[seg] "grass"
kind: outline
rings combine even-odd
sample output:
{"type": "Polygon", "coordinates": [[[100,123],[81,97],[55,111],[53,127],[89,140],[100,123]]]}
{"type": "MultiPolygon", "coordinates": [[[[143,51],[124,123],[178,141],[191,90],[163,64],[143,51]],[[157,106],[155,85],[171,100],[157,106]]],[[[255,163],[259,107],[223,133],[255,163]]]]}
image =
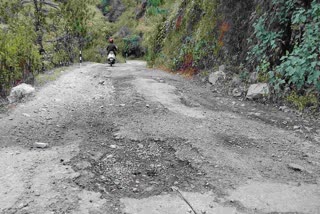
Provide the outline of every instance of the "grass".
{"type": "Polygon", "coordinates": [[[65,72],[66,67],[59,67],[61,68],[57,68],[50,71],[42,74],[38,74],[35,79],[35,85],[40,86],[42,86],[48,83],[56,80],[60,77],[63,72],[64,70],[65,72]]]}
{"type": "Polygon", "coordinates": [[[316,110],[319,106],[319,101],[316,95],[312,94],[301,96],[302,95],[297,95],[297,93],[293,92],[285,99],[290,103],[292,104],[300,111],[302,111],[306,109],[306,108],[310,108],[316,110]]]}

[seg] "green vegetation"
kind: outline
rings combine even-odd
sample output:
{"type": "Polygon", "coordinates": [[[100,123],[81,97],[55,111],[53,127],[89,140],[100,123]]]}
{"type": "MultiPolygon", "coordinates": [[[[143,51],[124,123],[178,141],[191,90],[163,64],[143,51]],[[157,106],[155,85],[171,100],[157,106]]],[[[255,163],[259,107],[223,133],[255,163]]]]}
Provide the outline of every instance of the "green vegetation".
{"type": "Polygon", "coordinates": [[[45,0],[25,1],[14,0],[0,2],[0,91],[2,96],[7,93],[9,88],[21,81],[30,81],[39,73],[46,69],[69,64],[78,61],[78,50],[83,50],[84,60],[105,63],[107,39],[112,36],[121,51],[117,58],[123,62],[125,56],[134,57],[140,57],[145,56],[149,66],[161,67],[166,70],[175,71],[191,76],[203,71],[207,73],[222,64],[228,64],[232,67],[238,67],[240,78],[247,83],[251,72],[258,72],[258,81],[269,83],[273,88],[276,95],[291,102],[299,108],[312,105],[304,100],[311,99],[313,104],[315,98],[319,100],[320,94],[320,3],[316,0],[303,1],[295,0],[274,0],[270,1],[234,0],[225,1],[211,0],[151,0],[143,1],[123,0],[119,1],[101,0],[91,0],[49,1],[45,0]],[[108,22],[109,15],[117,13],[116,18],[112,17],[112,22],[108,22]]]}
{"type": "Polygon", "coordinates": [[[34,42],[36,38],[36,34],[32,27],[32,20],[28,17],[18,16],[14,19],[11,19],[6,22],[6,26],[0,29],[0,89],[1,96],[7,94],[11,86],[19,82],[19,80],[24,79],[27,81],[33,78],[34,72],[40,68],[41,64],[40,55],[38,51],[38,48],[34,42]]]}
{"type": "Polygon", "coordinates": [[[54,69],[47,73],[41,73],[36,76],[35,80],[35,84],[38,85],[43,85],[47,83],[55,80],[63,73],[66,68],[67,67],[62,67],[54,69]]]}
{"type": "MultiPolygon", "coordinates": [[[[316,0],[310,1],[310,5],[302,5],[296,0],[272,0],[272,8],[279,8],[276,10],[271,10],[267,11],[260,16],[254,24],[254,37],[251,42],[255,44],[250,51],[247,58],[249,63],[258,65],[256,69],[262,76],[268,75],[268,80],[274,87],[276,91],[280,91],[287,87],[301,95],[295,99],[300,103],[304,103],[299,98],[305,95],[305,99],[311,98],[306,94],[313,91],[314,95],[319,94],[320,90],[320,49],[319,45],[320,41],[320,5],[316,0]]],[[[294,100],[291,95],[290,101],[294,100]]],[[[306,105],[299,105],[299,107],[306,105]]]]}
{"type": "Polygon", "coordinates": [[[0,6],[0,21],[1,25],[0,32],[0,96],[6,95],[11,87],[21,82],[33,82],[35,75],[53,67],[64,65],[71,63],[78,59],[79,49],[87,49],[94,37],[88,31],[92,18],[94,14],[90,7],[91,5],[95,5],[96,1],[77,0],[73,0],[62,2],[55,2],[43,0],[27,1],[11,0],[13,1],[1,1],[0,6]]]}
{"type": "Polygon", "coordinates": [[[297,93],[293,92],[286,98],[286,100],[294,105],[298,110],[303,111],[306,107],[310,107],[314,110],[316,111],[320,104],[318,99],[315,94],[310,94],[302,96],[297,95],[297,93]]]}
{"type": "Polygon", "coordinates": [[[178,1],[173,4],[174,6],[170,16],[162,16],[161,23],[154,27],[153,33],[149,36],[147,45],[148,47],[148,54],[147,58],[150,65],[158,66],[163,65],[172,70],[178,70],[188,75],[194,75],[201,69],[205,69],[210,66],[208,65],[209,59],[216,57],[222,45],[218,38],[214,36],[214,30],[217,24],[217,1],[208,0],[196,1],[178,1]]]}

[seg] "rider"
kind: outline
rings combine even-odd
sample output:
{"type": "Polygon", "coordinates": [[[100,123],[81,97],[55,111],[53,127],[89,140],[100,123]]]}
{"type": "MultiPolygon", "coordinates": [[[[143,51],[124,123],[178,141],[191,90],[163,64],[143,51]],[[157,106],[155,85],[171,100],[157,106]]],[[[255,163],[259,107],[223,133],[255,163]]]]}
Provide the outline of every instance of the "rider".
{"type": "Polygon", "coordinates": [[[116,51],[118,51],[118,47],[114,44],[114,42],[113,38],[109,38],[109,45],[107,47],[107,54],[108,56],[111,51],[114,52],[115,56],[116,55],[116,51]]]}

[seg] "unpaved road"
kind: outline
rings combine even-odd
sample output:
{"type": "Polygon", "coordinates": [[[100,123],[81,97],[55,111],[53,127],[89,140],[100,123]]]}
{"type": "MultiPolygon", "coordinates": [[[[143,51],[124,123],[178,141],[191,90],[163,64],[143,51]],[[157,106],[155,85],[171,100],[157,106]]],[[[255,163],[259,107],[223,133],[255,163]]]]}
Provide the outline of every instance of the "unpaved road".
{"type": "Polygon", "coordinates": [[[273,213],[320,213],[320,132],[319,121],[299,117],[294,114],[281,112],[274,108],[237,100],[212,93],[209,88],[204,88],[179,76],[155,70],[147,69],[144,62],[131,61],[112,68],[102,64],[87,64],[81,68],[70,68],[57,80],[37,90],[35,96],[24,102],[10,108],[8,112],[0,115],[0,213],[6,214],[13,213],[25,214],[30,213],[47,214],[51,213],[168,214],[184,214],[193,212],[177,191],[173,191],[172,187],[177,188],[198,214],[273,213]],[[35,142],[49,143],[49,148],[44,149],[32,148],[35,142]]]}

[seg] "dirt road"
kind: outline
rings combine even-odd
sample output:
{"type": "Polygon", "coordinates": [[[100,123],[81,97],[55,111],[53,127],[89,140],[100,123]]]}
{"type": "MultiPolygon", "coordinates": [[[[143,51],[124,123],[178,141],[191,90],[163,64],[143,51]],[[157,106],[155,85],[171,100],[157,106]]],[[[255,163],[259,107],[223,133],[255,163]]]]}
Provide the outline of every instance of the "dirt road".
{"type": "Polygon", "coordinates": [[[0,213],[7,214],[12,213],[25,214],[30,213],[49,214],[53,213],[168,214],[183,214],[196,212],[197,214],[276,213],[320,213],[320,130],[319,121],[302,117],[290,112],[282,112],[275,108],[235,99],[211,92],[209,87],[205,88],[179,76],[146,68],[145,62],[131,61],[125,64],[118,64],[112,68],[102,64],[87,64],[80,68],[74,67],[65,71],[58,80],[37,89],[35,96],[24,102],[12,107],[7,113],[0,115],[0,213]],[[41,149],[33,147],[35,142],[47,143],[50,147],[41,149]]]}

